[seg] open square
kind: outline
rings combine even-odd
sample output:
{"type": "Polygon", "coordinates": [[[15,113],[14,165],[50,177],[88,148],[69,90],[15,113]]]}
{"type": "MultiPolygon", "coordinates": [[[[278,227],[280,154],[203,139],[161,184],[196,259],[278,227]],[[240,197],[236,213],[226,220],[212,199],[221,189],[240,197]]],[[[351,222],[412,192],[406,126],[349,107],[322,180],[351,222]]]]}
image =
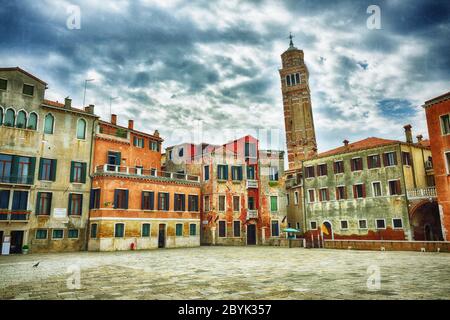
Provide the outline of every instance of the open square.
{"type": "Polygon", "coordinates": [[[15,255],[0,257],[0,299],[197,299],[425,299],[450,299],[450,253],[393,252],[288,248],[274,247],[228,247],[224,246],[142,251],[57,253],[53,254],[15,255]],[[377,290],[367,285],[372,269],[380,271],[380,286],[377,290]],[[70,289],[71,280],[78,269],[80,270],[80,289],[70,289]]]}

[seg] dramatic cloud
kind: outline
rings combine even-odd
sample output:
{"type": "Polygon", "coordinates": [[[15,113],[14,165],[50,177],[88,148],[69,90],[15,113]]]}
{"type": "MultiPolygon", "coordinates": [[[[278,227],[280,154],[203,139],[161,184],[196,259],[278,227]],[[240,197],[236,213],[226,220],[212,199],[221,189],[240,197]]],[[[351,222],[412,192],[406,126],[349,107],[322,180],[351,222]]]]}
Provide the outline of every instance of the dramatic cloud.
{"type": "Polygon", "coordinates": [[[0,46],[1,66],[20,66],[48,82],[47,98],[61,101],[66,96],[72,96],[75,105],[82,105],[85,79],[96,79],[88,84],[86,103],[95,103],[97,113],[104,119],[109,118],[110,97],[118,97],[112,101],[112,112],[118,114],[120,123],[125,124],[128,118],[133,118],[137,129],[153,132],[157,128],[166,140],[165,146],[195,140],[217,143],[245,134],[252,134],[261,138],[263,147],[284,149],[284,122],[278,70],[281,64],[280,55],[288,46],[287,34],[293,32],[295,45],[303,50],[310,73],[310,85],[319,150],[323,151],[338,145],[346,138],[352,141],[370,136],[403,139],[403,125],[411,122],[416,133],[428,134],[421,104],[426,100],[449,90],[450,50],[449,6],[446,1],[381,1],[381,30],[370,30],[365,23],[370,14],[365,11],[373,1],[176,1],[57,1],[24,1],[5,1],[0,8],[1,29],[0,46]],[[71,29],[66,26],[72,5],[80,6],[81,29],[71,29]],[[203,137],[195,136],[189,133],[203,128],[203,137]],[[261,129],[272,130],[271,145],[267,136],[261,129]]]}

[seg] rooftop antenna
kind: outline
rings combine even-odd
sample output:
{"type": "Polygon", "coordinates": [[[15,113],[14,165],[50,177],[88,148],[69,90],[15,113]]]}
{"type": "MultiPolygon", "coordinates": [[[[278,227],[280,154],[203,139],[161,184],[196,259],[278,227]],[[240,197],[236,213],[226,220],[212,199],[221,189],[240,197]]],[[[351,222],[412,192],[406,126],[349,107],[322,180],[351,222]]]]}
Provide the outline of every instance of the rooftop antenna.
{"type": "Polygon", "coordinates": [[[112,111],[112,101],[117,99],[119,97],[110,97],[110,117],[111,119],[112,111]]]}
{"type": "Polygon", "coordinates": [[[84,94],[83,103],[83,109],[85,106],[85,100],[86,96],[87,82],[95,81],[94,80],[96,79],[86,79],[85,82],[84,94]]]}

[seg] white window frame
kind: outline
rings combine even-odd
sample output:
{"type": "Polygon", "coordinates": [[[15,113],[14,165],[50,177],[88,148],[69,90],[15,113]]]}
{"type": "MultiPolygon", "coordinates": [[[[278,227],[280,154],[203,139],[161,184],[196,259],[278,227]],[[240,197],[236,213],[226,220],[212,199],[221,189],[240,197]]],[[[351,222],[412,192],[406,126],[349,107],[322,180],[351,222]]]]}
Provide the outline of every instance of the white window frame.
{"type": "Polygon", "coordinates": [[[392,228],[395,229],[403,229],[403,219],[401,218],[392,218],[392,228]],[[401,227],[395,227],[394,222],[394,220],[400,220],[401,222],[401,227]]]}
{"type": "Polygon", "coordinates": [[[51,240],[63,240],[64,238],[65,233],[63,228],[53,228],[51,229],[52,233],[51,236],[51,240]],[[62,230],[63,232],[62,237],[60,238],[54,238],[53,235],[53,231],[55,230],[62,230]]]}
{"type": "Polygon", "coordinates": [[[372,184],[372,197],[376,197],[376,198],[384,196],[383,195],[383,193],[381,181],[373,181],[372,184]],[[381,194],[379,196],[375,195],[375,191],[374,184],[377,183],[380,185],[380,192],[381,194]]]}
{"type": "MultiPolygon", "coordinates": [[[[344,189],[344,195],[345,197],[346,185],[338,185],[337,184],[336,189],[343,187],[344,189]]],[[[336,191],[336,200],[339,201],[344,201],[348,199],[346,198],[342,198],[338,200],[337,197],[338,193],[336,191]]]]}
{"type": "Polygon", "coordinates": [[[220,219],[217,224],[218,226],[217,230],[217,234],[218,238],[227,238],[227,221],[222,219],[220,219]],[[223,237],[221,236],[220,235],[220,222],[223,221],[225,225],[225,233],[224,231],[225,235],[223,237]]]}
{"type": "Polygon", "coordinates": [[[361,230],[367,230],[368,228],[368,220],[366,219],[358,219],[358,229],[361,230]],[[365,228],[361,228],[360,223],[360,221],[365,221],[365,228]]]}
{"type": "Polygon", "coordinates": [[[369,168],[367,169],[371,170],[380,169],[382,166],[382,158],[380,154],[370,154],[368,155],[367,156],[367,167],[369,167],[369,157],[377,156],[380,157],[380,167],[374,167],[369,169],[369,168]]]}
{"type": "Polygon", "coordinates": [[[450,113],[447,114],[443,114],[439,116],[441,131],[441,134],[444,136],[450,135],[450,131],[449,133],[446,133],[444,132],[443,119],[444,116],[448,115],[450,119],[450,113]]]}
{"type": "Polygon", "coordinates": [[[69,228],[71,229],[67,229],[67,236],[68,240],[78,240],[80,236],[80,229],[74,228],[69,228]],[[76,238],[70,237],[69,236],[69,231],[71,230],[76,230],[78,231],[77,236],[76,238]]]}
{"type": "Polygon", "coordinates": [[[450,175],[450,170],[449,161],[447,159],[447,154],[450,154],[450,150],[446,151],[444,151],[444,160],[446,168],[446,171],[447,175],[450,175]]]}
{"type": "Polygon", "coordinates": [[[89,227],[89,238],[92,239],[98,239],[98,232],[99,224],[97,223],[91,223],[89,227]],[[96,225],[96,236],[93,238],[91,237],[92,233],[92,225],[96,225]]]}
{"type": "Polygon", "coordinates": [[[299,203],[299,191],[294,191],[294,205],[298,205],[299,203]]]}
{"type": "Polygon", "coordinates": [[[227,211],[226,194],[218,194],[217,201],[218,201],[217,204],[218,205],[217,210],[218,212],[222,212],[222,213],[227,211]],[[221,210],[220,207],[220,198],[223,197],[224,197],[224,210],[221,210]]]}
{"type": "MultiPolygon", "coordinates": [[[[363,195],[362,193],[361,197],[356,197],[355,198],[356,194],[352,195],[354,196],[354,199],[364,199],[364,187],[363,187],[362,191],[363,195]]],[[[356,186],[361,185],[363,186],[366,184],[362,183],[357,183],[353,185],[356,186]]],[[[357,191],[355,187],[353,190],[355,192],[357,191]]]]}
{"type": "Polygon", "coordinates": [[[56,117],[52,114],[54,113],[49,112],[45,114],[43,118],[43,125],[42,129],[44,134],[49,134],[47,135],[54,134],[55,134],[56,121],[56,117]],[[45,124],[47,115],[51,115],[53,118],[53,122],[52,133],[46,133],[45,130],[45,124]]]}
{"type": "MultiPolygon", "coordinates": [[[[395,151],[390,151],[382,153],[385,154],[391,154],[391,153],[395,154],[397,152],[395,151]]],[[[396,165],[395,163],[391,165],[387,165],[384,167],[395,167],[396,165]]],[[[387,155],[386,158],[387,159],[388,159],[387,155]]]]}
{"type": "Polygon", "coordinates": [[[345,219],[341,220],[340,221],[340,229],[343,230],[348,230],[349,228],[349,221],[345,219]],[[345,228],[342,227],[342,222],[346,222],[347,223],[347,227],[345,228]]]}
{"type": "Polygon", "coordinates": [[[319,191],[320,198],[322,198],[322,200],[319,199],[320,202],[325,202],[329,201],[328,197],[329,193],[328,191],[327,193],[328,187],[322,187],[324,188],[320,188],[319,191]],[[328,199],[324,199],[322,192],[324,189],[325,191],[325,197],[328,199]]]}
{"type": "Polygon", "coordinates": [[[114,223],[114,230],[113,237],[115,238],[119,238],[124,239],[125,237],[126,232],[125,234],[126,224],[123,222],[116,222],[118,223],[114,223]],[[118,224],[123,224],[124,228],[123,226],[123,236],[121,237],[116,237],[116,225],[118,224]]]}
{"type": "Polygon", "coordinates": [[[387,187],[389,195],[390,196],[398,196],[402,195],[402,193],[400,194],[391,194],[391,189],[390,191],[389,183],[392,181],[400,181],[400,185],[401,187],[401,183],[400,179],[389,179],[387,182],[387,187]]]}
{"type": "Polygon", "coordinates": [[[279,238],[281,233],[280,232],[280,223],[279,219],[271,219],[270,222],[270,236],[273,238],[279,238]],[[277,222],[278,230],[278,236],[273,236],[273,226],[272,222],[275,221],[277,222]]]}
{"type": "Polygon", "coordinates": [[[318,164],[317,165],[317,169],[319,169],[319,167],[325,165],[327,173],[327,174],[323,175],[319,174],[319,170],[316,171],[318,171],[317,173],[317,177],[327,177],[328,174],[328,168],[327,163],[320,163],[318,164]]]}
{"type": "Polygon", "coordinates": [[[314,176],[312,177],[306,177],[306,173],[308,168],[313,168],[314,171],[314,166],[315,165],[311,165],[309,166],[305,166],[305,179],[313,179],[317,176],[315,176],[315,172],[314,172],[314,176]]]}
{"type": "Polygon", "coordinates": [[[308,203],[315,203],[316,201],[317,196],[315,190],[316,189],[310,188],[312,189],[307,189],[308,195],[308,203]],[[314,194],[314,201],[311,201],[310,196],[310,190],[312,190],[314,194]]]}
{"type": "Polygon", "coordinates": [[[280,208],[279,198],[278,194],[271,194],[267,197],[269,198],[270,210],[271,213],[275,213],[279,212],[280,208]],[[271,197],[276,197],[277,199],[277,209],[276,211],[272,211],[272,205],[271,207],[272,202],[271,201],[271,197]]]}
{"type": "Polygon", "coordinates": [[[198,231],[197,224],[195,223],[189,223],[189,237],[195,237],[199,236],[197,235],[198,231]],[[194,225],[195,227],[195,235],[191,235],[191,225],[194,225]]]}
{"type": "Polygon", "coordinates": [[[210,166],[211,165],[204,165],[203,168],[203,175],[204,181],[209,181],[211,177],[210,166]],[[206,171],[206,168],[208,168],[208,179],[205,178],[206,174],[205,175],[206,171]]]}
{"type": "Polygon", "coordinates": [[[151,223],[147,222],[143,222],[142,224],[141,222],[141,238],[149,238],[150,240],[151,236],[151,223]],[[149,226],[149,235],[147,236],[143,236],[143,226],[146,224],[150,225],[149,226]]]}
{"type": "Polygon", "coordinates": [[[8,87],[9,80],[4,78],[1,78],[0,76],[0,80],[5,80],[7,82],[6,89],[0,89],[0,90],[5,91],[7,91],[8,87]]]}
{"type": "Polygon", "coordinates": [[[359,172],[363,171],[364,167],[363,161],[363,157],[359,156],[357,157],[355,157],[351,158],[351,162],[352,161],[355,159],[361,159],[362,167],[362,169],[351,171],[354,172],[359,172]]]}
{"type": "Polygon", "coordinates": [[[36,86],[34,84],[26,83],[24,82],[22,86],[22,93],[21,91],[22,95],[24,95],[30,97],[34,97],[36,92],[36,86]],[[33,87],[33,94],[31,95],[23,93],[23,90],[25,85],[33,87]]]}
{"type": "Polygon", "coordinates": [[[318,227],[317,222],[318,221],[310,221],[309,228],[309,230],[317,230],[317,225],[318,227]],[[312,228],[312,223],[315,223],[315,228],[312,228]]]}
{"type": "Polygon", "coordinates": [[[183,230],[184,232],[183,227],[184,227],[183,223],[177,222],[175,224],[175,237],[181,237],[185,236],[182,234],[184,233],[183,230]],[[177,235],[176,231],[177,229],[177,225],[181,225],[182,226],[182,230],[181,235],[177,235]]]}
{"type": "Polygon", "coordinates": [[[345,161],[342,159],[338,159],[340,160],[334,160],[333,163],[333,171],[334,175],[343,175],[345,172],[345,161]],[[341,172],[335,173],[334,171],[335,167],[335,163],[338,162],[342,162],[343,168],[343,172],[341,172]]]}
{"type": "Polygon", "coordinates": [[[80,118],[78,118],[76,128],[76,139],[78,140],[85,141],[87,137],[87,125],[88,123],[86,119],[82,117],[80,118]],[[79,123],[82,119],[83,120],[85,124],[84,133],[84,138],[78,138],[78,127],[79,123]]]}
{"type": "Polygon", "coordinates": [[[386,219],[385,218],[381,218],[379,219],[375,219],[375,229],[380,230],[385,230],[387,227],[386,223],[386,219]],[[379,221],[383,220],[384,222],[384,228],[379,228],[377,224],[377,221],[381,220],[379,221]]]}
{"type": "Polygon", "coordinates": [[[241,225],[241,221],[239,220],[233,220],[233,237],[238,238],[240,238],[242,235],[241,225]],[[239,222],[239,227],[240,233],[239,231],[239,236],[236,236],[235,231],[235,227],[234,229],[235,222],[239,222]]]}
{"type": "Polygon", "coordinates": [[[34,239],[39,241],[40,240],[48,240],[49,236],[49,232],[48,230],[50,229],[41,228],[37,228],[35,232],[35,234],[34,239]],[[37,238],[37,231],[39,230],[46,230],[46,237],[44,238],[37,238]]]}

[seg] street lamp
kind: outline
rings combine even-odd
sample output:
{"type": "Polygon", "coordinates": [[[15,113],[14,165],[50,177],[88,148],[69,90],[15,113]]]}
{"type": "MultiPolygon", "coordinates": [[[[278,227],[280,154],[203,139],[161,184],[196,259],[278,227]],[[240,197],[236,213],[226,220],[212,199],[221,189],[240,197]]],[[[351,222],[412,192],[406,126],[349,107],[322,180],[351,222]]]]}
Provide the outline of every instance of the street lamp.
{"type": "Polygon", "coordinates": [[[94,80],[96,79],[86,79],[85,82],[84,94],[83,103],[83,109],[85,106],[85,100],[86,96],[87,82],[95,81],[94,80]]]}

